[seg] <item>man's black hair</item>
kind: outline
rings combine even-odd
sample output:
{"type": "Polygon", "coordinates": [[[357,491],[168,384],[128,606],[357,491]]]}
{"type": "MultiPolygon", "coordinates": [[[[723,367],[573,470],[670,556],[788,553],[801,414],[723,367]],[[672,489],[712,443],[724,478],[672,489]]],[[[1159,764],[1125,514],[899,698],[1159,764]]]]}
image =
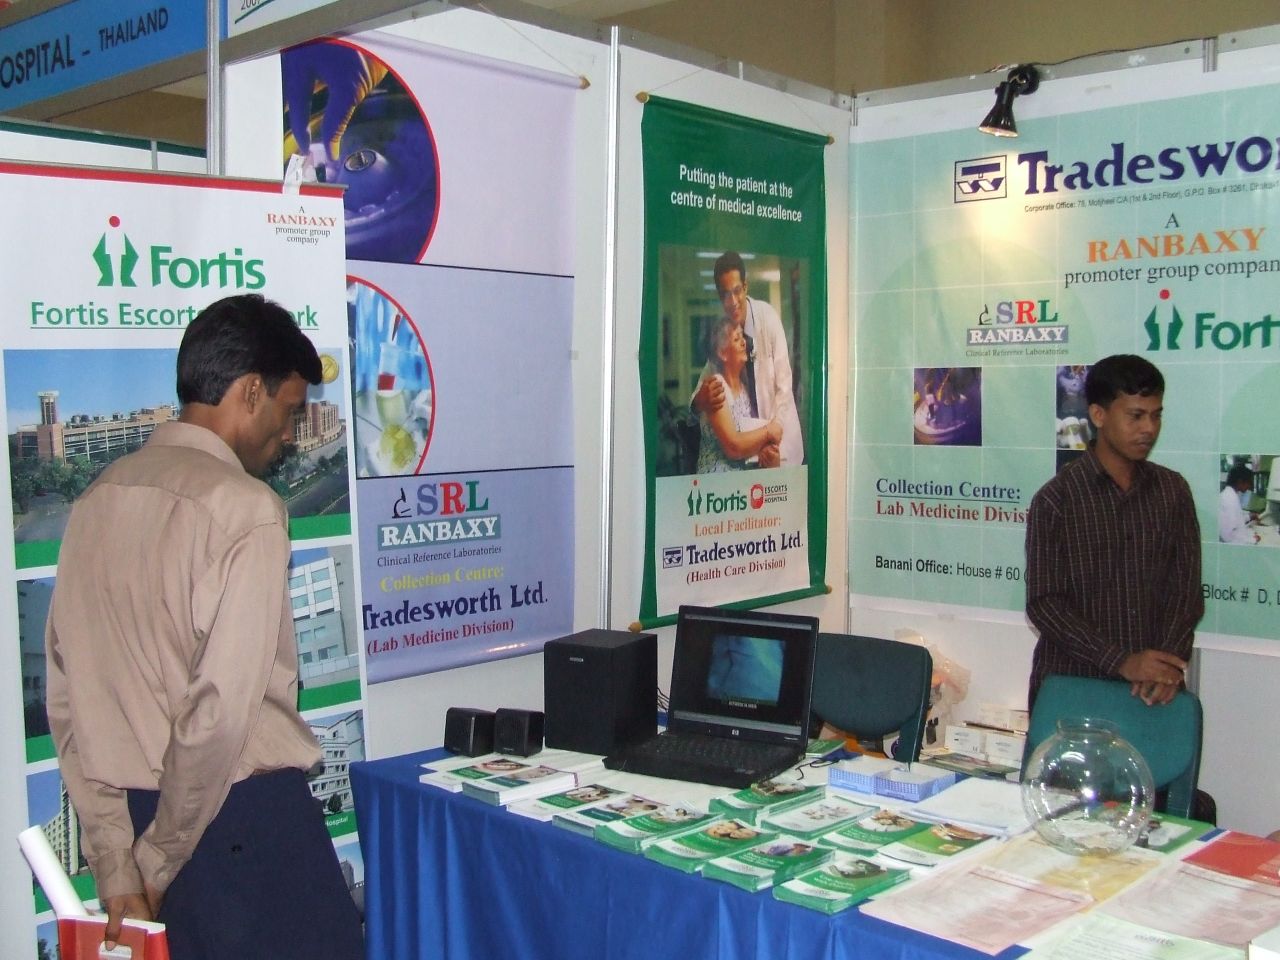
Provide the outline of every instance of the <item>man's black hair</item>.
{"type": "Polygon", "coordinates": [[[713,267],[713,277],[718,293],[720,289],[720,277],[731,271],[737,270],[742,283],[746,283],[746,274],[744,262],[740,254],[735,251],[727,251],[717,258],[713,267]]]}
{"type": "Polygon", "coordinates": [[[1151,362],[1137,355],[1113,355],[1102,359],[1091,366],[1086,379],[1085,390],[1086,400],[1089,405],[1096,404],[1104,408],[1108,408],[1119,393],[1146,397],[1163,394],[1165,386],[1162,374],[1151,362]]]}
{"type": "Polygon", "coordinates": [[[1226,485],[1234,489],[1243,482],[1252,485],[1254,474],[1251,468],[1243,464],[1235,464],[1229,469],[1226,479],[1226,485]]]}
{"type": "Polygon", "coordinates": [[[295,371],[311,384],[320,384],[323,369],[313,343],[301,331],[290,313],[277,303],[257,294],[245,294],[224,298],[209,305],[188,325],[179,347],[177,365],[177,394],[180,404],[199,403],[216,406],[234,381],[247,374],[255,373],[261,376],[271,396],[295,371]]]}

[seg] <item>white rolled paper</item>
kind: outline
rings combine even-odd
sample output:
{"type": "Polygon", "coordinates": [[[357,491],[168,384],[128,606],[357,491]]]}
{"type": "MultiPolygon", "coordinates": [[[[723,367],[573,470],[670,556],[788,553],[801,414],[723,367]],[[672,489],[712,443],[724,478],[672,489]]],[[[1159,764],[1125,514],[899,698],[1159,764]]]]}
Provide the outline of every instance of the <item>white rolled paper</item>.
{"type": "Polygon", "coordinates": [[[33,873],[46,895],[57,918],[86,917],[90,915],[74,889],[66,872],[50,844],[42,828],[38,826],[32,826],[22,831],[18,836],[19,845],[33,873]]]}

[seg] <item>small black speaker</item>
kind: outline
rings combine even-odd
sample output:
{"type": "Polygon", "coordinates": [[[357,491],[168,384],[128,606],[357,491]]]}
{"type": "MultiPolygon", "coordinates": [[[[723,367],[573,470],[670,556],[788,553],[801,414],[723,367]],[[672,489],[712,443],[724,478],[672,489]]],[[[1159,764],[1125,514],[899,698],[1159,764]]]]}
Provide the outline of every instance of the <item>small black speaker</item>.
{"type": "Polygon", "coordinates": [[[520,709],[500,708],[495,713],[493,748],[495,752],[526,757],[541,750],[543,745],[544,714],[542,712],[520,709]]]}
{"type": "Polygon", "coordinates": [[[549,641],[544,646],[544,701],[546,746],[605,756],[652,736],[656,731],[657,660],[656,635],[594,629],[549,641]]]}
{"type": "Polygon", "coordinates": [[[473,708],[451,707],[446,712],[444,738],[444,747],[454,753],[473,757],[492,752],[494,747],[495,714],[490,711],[473,708]]]}

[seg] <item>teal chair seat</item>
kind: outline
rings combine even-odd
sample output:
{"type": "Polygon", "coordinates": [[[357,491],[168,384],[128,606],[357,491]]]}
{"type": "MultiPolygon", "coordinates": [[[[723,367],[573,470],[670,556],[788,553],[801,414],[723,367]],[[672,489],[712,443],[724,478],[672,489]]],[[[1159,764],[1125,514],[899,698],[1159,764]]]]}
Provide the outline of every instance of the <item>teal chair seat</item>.
{"type": "Polygon", "coordinates": [[[811,710],[821,719],[842,730],[863,738],[878,738],[895,731],[900,732],[894,758],[909,761],[918,759],[924,738],[932,679],[932,659],[926,647],[897,641],[853,635],[820,633],[816,652],[811,710]]]}
{"type": "Polygon", "coordinates": [[[1180,691],[1170,704],[1149,706],[1132,694],[1128,681],[1052,675],[1045,679],[1037,695],[1031,716],[1022,769],[1036,747],[1053,734],[1060,719],[1087,718],[1106,720],[1114,724],[1122,737],[1135,747],[1149,765],[1157,789],[1167,788],[1167,795],[1160,811],[1183,817],[1191,817],[1198,778],[1202,732],[1202,713],[1200,701],[1188,691],[1180,691]]]}

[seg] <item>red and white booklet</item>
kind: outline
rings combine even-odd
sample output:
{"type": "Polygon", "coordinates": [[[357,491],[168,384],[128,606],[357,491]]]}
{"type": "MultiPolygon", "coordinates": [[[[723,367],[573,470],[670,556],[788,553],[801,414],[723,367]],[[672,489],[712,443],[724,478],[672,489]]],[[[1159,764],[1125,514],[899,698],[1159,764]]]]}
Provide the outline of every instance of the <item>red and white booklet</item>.
{"type": "Polygon", "coordinates": [[[107,918],[102,915],[90,915],[77,893],[42,829],[38,826],[33,826],[19,833],[18,840],[21,849],[57,916],[60,960],[170,960],[164,924],[128,919],[123,922],[120,937],[113,951],[104,949],[104,935],[107,918]]]}
{"type": "Polygon", "coordinates": [[[1280,843],[1264,838],[1234,831],[1226,831],[1185,858],[1186,862],[1222,873],[1275,886],[1280,886],[1280,843]]]}
{"type": "Polygon", "coordinates": [[[110,951],[104,949],[103,939],[106,916],[58,918],[59,960],[170,960],[164,924],[146,921],[127,919],[122,923],[120,938],[115,949],[110,951]]]}

